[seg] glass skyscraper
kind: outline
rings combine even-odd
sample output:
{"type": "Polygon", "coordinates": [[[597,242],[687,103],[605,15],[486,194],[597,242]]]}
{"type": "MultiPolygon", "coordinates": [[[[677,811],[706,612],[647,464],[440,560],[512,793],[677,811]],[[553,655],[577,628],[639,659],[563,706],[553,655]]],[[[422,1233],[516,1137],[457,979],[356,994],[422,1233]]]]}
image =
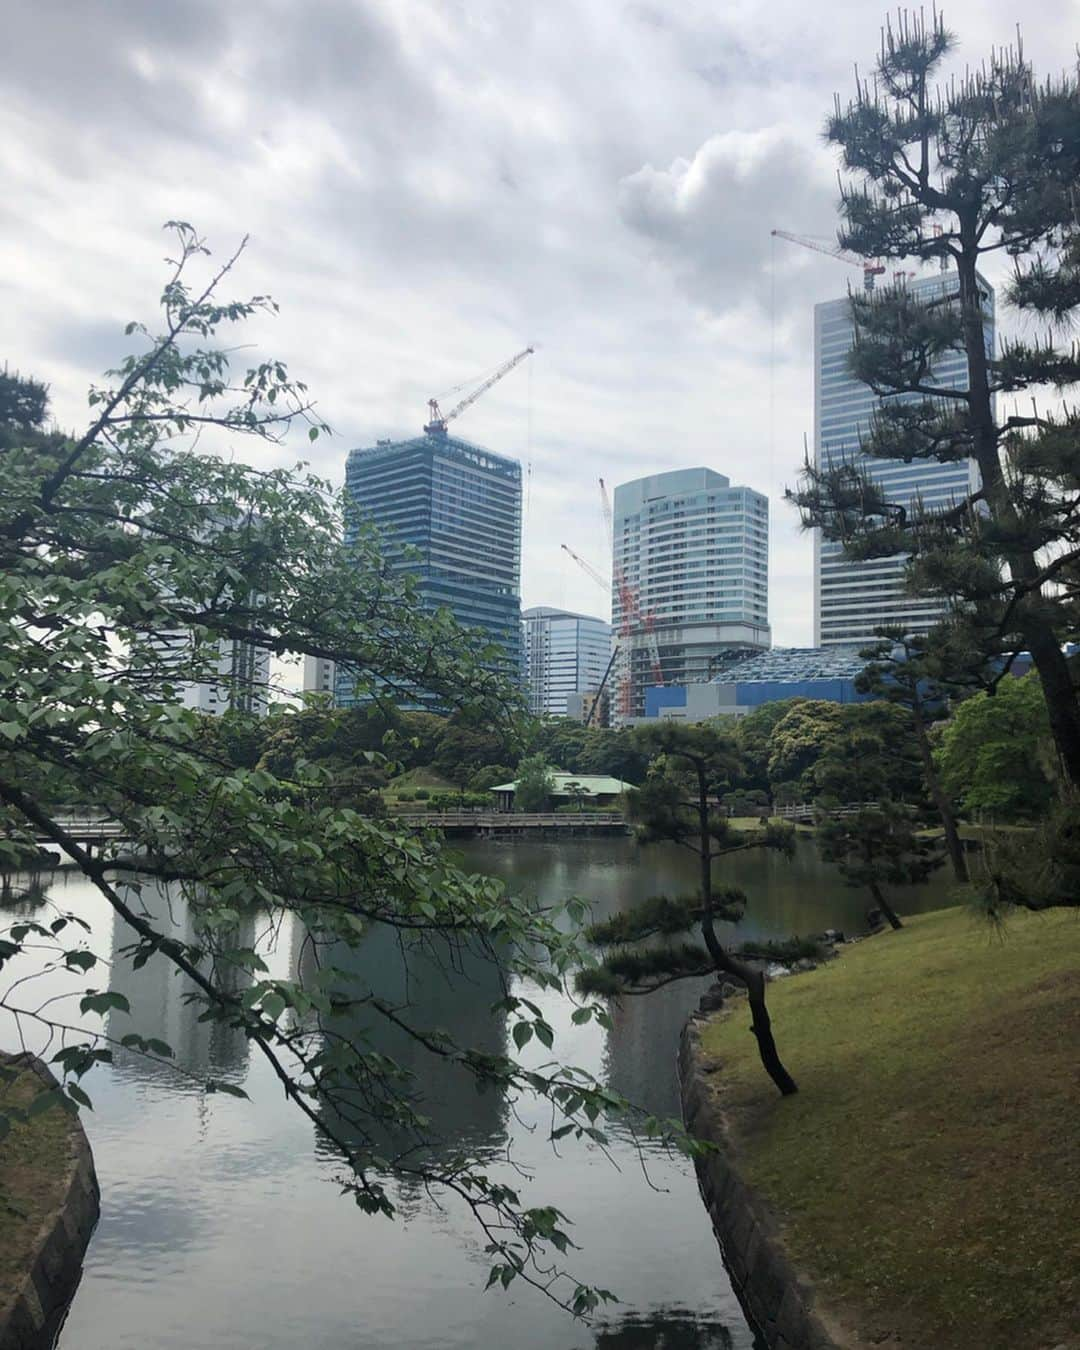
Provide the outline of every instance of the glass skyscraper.
{"type": "MultiPolygon", "coordinates": [[[[418,577],[421,602],[428,611],[447,607],[463,627],[479,630],[502,651],[498,664],[516,683],[521,673],[520,565],[522,484],[520,463],[437,430],[403,442],[380,441],[373,447],[351,450],[346,464],[346,490],[361,517],[375,525],[382,535],[384,555],[395,570],[418,577]]],[[[356,697],[348,671],[338,670],[337,701],[347,707],[356,697]]]]}
{"type": "MultiPolygon", "coordinates": [[[[872,479],[886,489],[889,500],[909,507],[917,497],[926,507],[948,507],[977,486],[977,471],[973,461],[950,463],[874,459],[860,455],[860,438],[868,432],[873,409],[883,400],[849,372],[847,360],[855,335],[847,297],[815,306],[815,461],[818,467],[841,461],[860,460],[872,479]]],[[[945,606],[940,599],[919,599],[906,593],[904,582],[906,555],[858,562],[844,561],[842,545],[824,539],[820,530],[815,531],[814,572],[814,641],[816,645],[851,644],[872,641],[875,627],[897,624],[910,633],[926,633],[943,615],[945,606]]],[[[966,354],[960,349],[943,354],[934,364],[931,379],[944,387],[966,389],[968,377],[966,354]]],[[[958,294],[957,274],[945,273],[909,282],[909,289],[922,300],[958,294]]],[[[980,277],[987,351],[994,351],[994,295],[992,287],[980,277]]],[[[923,395],[889,396],[906,401],[921,401],[923,395]]]]}
{"type": "MultiPolygon", "coordinates": [[[[732,651],[766,648],[772,645],[768,617],[768,498],[749,488],[731,485],[729,478],[708,468],[698,467],[657,474],[621,485],[615,489],[613,531],[614,569],[638,595],[642,622],[626,641],[629,669],[616,696],[616,721],[645,716],[645,688],[657,683],[653,669],[654,646],[658,653],[662,683],[669,685],[704,683],[715,673],[716,664],[732,651]]],[[[613,624],[617,632],[624,621],[623,604],[617,584],[613,588],[613,624]]]]}
{"type": "Polygon", "coordinates": [[[524,637],[525,671],[530,712],[536,715],[567,716],[571,710],[569,705],[572,695],[597,692],[607,670],[612,650],[612,630],[610,624],[600,619],[549,607],[532,607],[521,614],[524,637]]]}

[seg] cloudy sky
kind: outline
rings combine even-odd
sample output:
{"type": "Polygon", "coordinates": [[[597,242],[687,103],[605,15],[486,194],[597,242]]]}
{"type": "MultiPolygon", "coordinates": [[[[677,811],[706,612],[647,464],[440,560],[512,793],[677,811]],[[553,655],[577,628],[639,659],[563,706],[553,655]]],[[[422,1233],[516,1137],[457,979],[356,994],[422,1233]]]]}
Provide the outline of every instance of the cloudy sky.
{"type": "MultiPolygon", "coordinates": [[[[770,615],[777,644],[811,641],[810,543],[781,499],[812,429],[811,305],[842,293],[857,271],[769,237],[772,227],[827,237],[835,231],[836,167],[819,134],[834,91],[848,92],[854,64],[870,69],[884,12],[860,0],[813,5],[745,0],[228,0],[6,0],[0,67],[0,359],[48,381],[62,425],[82,423],[87,384],[125,352],[124,323],[150,317],[163,274],[162,221],[187,218],[223,253],[250,233],[236,288],[275,295],[282,313],[250,334],[309,383],[336,435],[315,447],[315,467],[338,482],[349,447],[420,430],[427,398],[487,372],[528,343],[538,351],[455,424],[464,436],[529,464],[522,600],[604,613],[606,597],[559,549],[564,541],[599,565],[605,556],[597,483],[703,463],[770,495],[772,527],[770,615]]],[[[945,11],[960,40],[958,68],[1011,39],[1023,14],[1025,47],[1040,72],[1056,69],[1080,39],[1080,11],[1072,0],[963,0],[945,11]]]]}

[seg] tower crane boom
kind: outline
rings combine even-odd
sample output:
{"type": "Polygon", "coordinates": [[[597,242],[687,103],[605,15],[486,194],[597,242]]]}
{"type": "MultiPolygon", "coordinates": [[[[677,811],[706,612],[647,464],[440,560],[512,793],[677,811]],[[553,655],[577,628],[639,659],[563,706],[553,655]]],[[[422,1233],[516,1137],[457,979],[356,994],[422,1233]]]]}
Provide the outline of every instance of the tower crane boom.
{"type": "Polygon", "coordinates": [[[424,432],[433,435],[445,435],[448,423],[456,418],[495,384],[535,351],[531,346],[519,352],[500,367],[474,390],[463,398],[447,413],[443,413],[436,398],[428,399],[429,420],[424,427],[424,432]]]}
{"type": "Polygon", "coordinates": [[[610,594],[612,587],[611,582],[607,580],[597,568],[588,562],[566,545],[562,543],[561,548],[599,585],[610,594]]]}
{"type": "Polygon", "coordinates": [[[824,241],[778,229],[773,229],[770,234],[853,266],[860,267],[863,271],[865,291],[874,290],[874,277],[885,274],[885,267],[875,260],[867,259],[824,241]]]}

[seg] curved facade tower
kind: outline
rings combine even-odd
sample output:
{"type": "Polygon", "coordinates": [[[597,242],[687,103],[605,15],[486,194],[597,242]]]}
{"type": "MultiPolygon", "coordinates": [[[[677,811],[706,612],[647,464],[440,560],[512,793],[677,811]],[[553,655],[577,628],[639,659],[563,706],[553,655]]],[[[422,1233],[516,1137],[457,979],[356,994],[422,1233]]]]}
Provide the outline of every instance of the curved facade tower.
{"type": "Polygon", "coordinates": [[[645,689],[658,683],[654,667],[658,661],[663,685],[706,683],[720,661],[739,651],[749,653],[772,645],[768,617],[768,499],[753,489],[732,485],[727,477],[704,466],[656,474],[620,485],[614,492],[613,533],[613,625],[627,654],[616,699],[618,722],[645,716],[645,689]],[[637,614],[627,612],[626,595],[636,596],[637,614]],[[620,594],[619,577],[626,583],[620,594]]]}

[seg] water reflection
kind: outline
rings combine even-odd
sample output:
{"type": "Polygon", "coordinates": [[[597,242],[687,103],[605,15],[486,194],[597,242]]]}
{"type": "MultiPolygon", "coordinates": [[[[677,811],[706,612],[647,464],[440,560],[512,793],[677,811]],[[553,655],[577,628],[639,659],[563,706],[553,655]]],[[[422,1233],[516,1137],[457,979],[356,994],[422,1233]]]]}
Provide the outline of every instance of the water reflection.
{"type": "MultiPolygon", "coordinates": [[[[311,1123],[286,1102],[270,1070],[234,1032],[198,1020],[199,1008],[184,1003],[184,983],[159,956],[133,972],[107,906],[86,882],[61,874],[43,878],[55,903],[90,919],[98,947],[114,955],[113,988],[132,999],[133,1018],[115,1017],[113,1031],[135,1029],[171,1042],[182,1062],[200,1074],[242,1082],[252,1102],[178,1091],[160,1070],[128,1056],[87,1083],[96,1108],[85,1116],[103,1192],[103,1215],[60,1346],[62,1350],[228,1350],[243,1347],[379,1350],[394,1344],[414,1350],[655,1350],[750,1350],[754,1343],[730,1291],[690,1167],[680,1158],[649,1154],[650,1190],[630,1141],[617,1133],[612,1147],[618,1171],[591,1145],[564,1140],[554,1158],[546,1112],[523,1103],[514,1114],[496,1093],[484,1096],[385,1025],[350,1017],[344,1029],[416,1070],[427,1113],[445,1145],[464,1139],[495,1152],[507,1139],[534,1180],[520,1179],[526,1203],[555,1203],[574,1220],[575,1270],[626,1300],[593,1328],[570,1323],[555,1307],[525,1291],[483,1295],[487,1264],[472,1220],[452,1206],[439,1210],[423,1192],[405,1195],[402,1223],[363,1215],[336,1191],[337,1164],[313,1146],[311,1123]]],[[[548,904],[574,892],[592,900],[597,918],[657,891],[676,893],[693,886],[693,859],[672,848],[639,849],[631,840],[595,840],[564,844],[477,844],[462,850],[471,869],[499,875],[548,904]]],[[[620,1005],[611,1032],[571,1023],[572,1004],[549,991],[529,991],[557,1031],[556,1050],[659,1114],[675,1114],[674,1060],[680,1026],[698,991],[688,983],[620,1005]]],[[[502,991],[496,966],[470,960],[453,980],[419,952],[403,953],[390,934],[374,934],[358,949],[328,955],[383,997],[403,1004],[418,1026],[441,1025],[460,1041],[498,1053],[506,1048],[506,1025],[487,1010],[502,991]]],[[[790,864],[776,855],[740,855],[724,875],[750,892],[745,936],[777,937],[836,926],[859,930],[864,903],[806,848],[790,864]]],[[[255,915],[238,936],[261,953],[276,977],[311,968],[313,953],[298,924],[271,935],[255,915]]],[[[198,933],[196,919],[147,887],[145,900],[172,934],[187,941],[198,933]]],[[[939,884],[901,898],[901,912],[942,904],[946,888],[939,884]]],[[[73,985],[71,975],[55,971],[42,977],[46,994],[73,985]]]]}
{"type": "MultiPolygon", "coordinates": [[[[361,989],[391,1007],[404,1026],[397,1025],[371,1008],[361,1006],[331,1019],[326,1031],[363,1050],[379,1052],[393,1059],[410,1077],[398,1089],[431,1124],[425,1128],[426,1155],[468,1147],[483,1155],[505,1142],[507,1109],[504,1094],[493,1089],[478,1092],[473,1076],[452,1060],[431,1054],[408,1030],[445,1032],[455,1046],[495,1056],[507,1053],[506,1015],[490,1009],[504,994],[504,977],[493,956],[464,944],[422,941],[382,926],[373,929],[357,948],[336,944],[325,951],[325,960],[348,977],[334,993],[354,997],[361,989]]],[[[351,1097],[352,1127],[324,1102],[319,1109],[354,1142],[363,1142],[390,1156],[417,1146],[418,1138],[374,1116],[359,1122],[354,1118],[361,1104],[351,1097]]],[[[316,1149],[333,1152],[326,1140],[316,1135],[316,1149]]]]}
{"type": "MultiPolygon", "coordinates": [[[[132,1014],[110,1012],[107,1027],[109,1034],[119,1039],[134,1028],[144,1039],[157,1038],[171,1047],[177,1062],[203,1080],[210,1078],[242,1083],[249,1060],[249,1043],[242,1031],[215,1020],[200,1021],[206,1005],[194,998],[195,988],[161,952],[154,954],[136,970],[129,948],[134,935],[119,921],[113,926],[110,989],[127,997],[132,1014]]],[[[158,931],[187,946],[200,944],[206,939],[196,910],[165,887],[144,884],[137,902],[158,931]]],[[[118,1047],[114,1053],[115,1072],[122,1077],[163,1079],[176,1088],[200,1092],[200,1084],[180,1081],[169,1064],[118,1047]]],[[[202,964],[226,993],[239,994],[253,982],[251,971],[210,956],[202,964]]],[[[250,912],[242,917],[234,930],[218,939],[219,945],[253,948],[258,917],[250,912]]]]}
{"type": "Polygon", "coordinates": [[[663,1308],[645,1315],[630,1314],[616,1323],[605,1323],[595,1329],[595,1350],[732,1350],[734,1342],[728,1327],[713,1319],[701,1319],[690,1310],[663,1308]]]}

